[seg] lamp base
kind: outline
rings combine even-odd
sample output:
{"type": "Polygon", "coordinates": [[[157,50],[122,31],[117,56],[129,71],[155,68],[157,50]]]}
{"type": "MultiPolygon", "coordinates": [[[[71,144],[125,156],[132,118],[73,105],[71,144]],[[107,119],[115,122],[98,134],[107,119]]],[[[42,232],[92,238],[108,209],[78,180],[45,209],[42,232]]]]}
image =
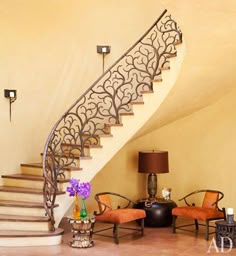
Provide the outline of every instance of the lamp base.
{"type": "Polygon", "coordinates": [[[177,206],[175,202],[171,200],[166,200],[162,198],[154,198],[156,199],[150,198],[146,198],[148,199],[144,199],[137,201],[137,202],[134,206],[134,208],[139,209],[144,209],[146,213],[146,217],[144,220],[144,225],[150,227],[159,227],[170,226],[172,223],[172,209],[177,206]]]}
{"type": "Polygon", "coordinates": [[[149,173],[148,178],[147,184],[148,190],[149,198],[155,198],[157,191],[157,175],[154,173],[149,173]]]}

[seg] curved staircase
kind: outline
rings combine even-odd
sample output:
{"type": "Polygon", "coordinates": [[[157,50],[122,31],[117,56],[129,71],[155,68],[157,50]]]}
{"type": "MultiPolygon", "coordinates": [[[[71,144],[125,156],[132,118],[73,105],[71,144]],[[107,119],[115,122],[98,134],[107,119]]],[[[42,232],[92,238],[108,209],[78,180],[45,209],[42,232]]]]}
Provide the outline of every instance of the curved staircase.
{"type": "Polygon", "coordinates": [[[165,10],[154,24],[135,45],[131,48],[80,97],[55,125],[49,135],[42,158],[42,163],[26,164],[21,164],[21,173],[13,175],[2,175],[3,185],[0,189],[0,246],[18,246],[55,245],[61,243],[63,231],[58,226],[60,221],[73,201],[64,193],[70,177],[78,178],[82,181],[90,181],[103,167],[135,134],[149,119],[156,111],[175,83],[183,60],[185,48],[182,39],[182,35],[176,23],[165,10]]]}

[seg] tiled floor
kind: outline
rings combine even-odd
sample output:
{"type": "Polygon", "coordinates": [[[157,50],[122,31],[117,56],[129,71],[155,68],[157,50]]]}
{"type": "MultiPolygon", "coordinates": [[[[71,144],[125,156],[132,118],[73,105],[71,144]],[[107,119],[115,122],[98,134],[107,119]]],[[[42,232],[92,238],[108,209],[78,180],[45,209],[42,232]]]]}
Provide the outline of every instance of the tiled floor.
{"type": "Polygon", "coordinates": [[[171,227],[159,228],[145,228],[145,233],[144,237],[141,237],[137,234],[125,237],[120,239],[120,244],[116,245],[111,238],[107,238],[93,235],[94,247],[83,249],[73,248],[69,246],[69,242],[71,241],[72,235],[70,231],[70,227],[65,218],[60,225],[65,229],[65,233],[63,237],[63,243],[57,246],[39,247],[0,247],[0,256],[50,256],[94,256],[142,256],[188,256],[211,255],[219,255],[227,253],[227,255],[236,255],[236,247],[230,251],[225,248],[223,252],[219,247],[217,252],[217,250],[212,242],[213,234],[209,241],[205,241],[203,233],[196,235],[194,233],[179,231],[175,234],[172,234],[171,227]]]}

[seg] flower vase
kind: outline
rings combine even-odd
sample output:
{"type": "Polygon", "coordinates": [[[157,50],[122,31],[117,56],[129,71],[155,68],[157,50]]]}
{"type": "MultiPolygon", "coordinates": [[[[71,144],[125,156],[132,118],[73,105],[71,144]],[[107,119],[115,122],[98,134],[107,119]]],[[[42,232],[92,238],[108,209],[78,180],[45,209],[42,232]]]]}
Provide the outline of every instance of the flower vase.
{"type": "Polygon", "coordinates": [[[80,216],[83,218],[87,217],[88,214],[85,203],[85,199],[82,198],[82,203],[80,212],[80,216]]]}
{"type": "Polygon", "coordinates": [[[79,201],[79,197],[77,193],[76,192],[74,201],[73,214],[73,218],[75,219],[79,219],[80,217],[80,212],[79,201]]]}

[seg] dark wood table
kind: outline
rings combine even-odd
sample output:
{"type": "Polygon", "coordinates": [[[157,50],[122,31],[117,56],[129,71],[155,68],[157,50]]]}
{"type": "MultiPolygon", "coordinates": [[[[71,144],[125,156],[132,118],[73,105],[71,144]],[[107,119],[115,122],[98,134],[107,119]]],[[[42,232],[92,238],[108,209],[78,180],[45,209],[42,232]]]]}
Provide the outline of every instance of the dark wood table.
{"type": "Polygon", "coordinates": [[[156,198],[151,200],[147,198],[148,199],[142,199],[136,202],[136,203],[133,208],[141,209],[145,210],[146,214],[146,219],[145,217],[144,222],[145,226],[154,227],[159,227],[170,226],[172,223],[172,209],[177,206],[175,202],[171,200],[166,200],[163,198],[156,198]]]}

